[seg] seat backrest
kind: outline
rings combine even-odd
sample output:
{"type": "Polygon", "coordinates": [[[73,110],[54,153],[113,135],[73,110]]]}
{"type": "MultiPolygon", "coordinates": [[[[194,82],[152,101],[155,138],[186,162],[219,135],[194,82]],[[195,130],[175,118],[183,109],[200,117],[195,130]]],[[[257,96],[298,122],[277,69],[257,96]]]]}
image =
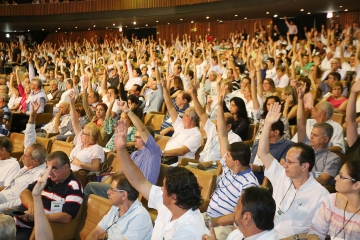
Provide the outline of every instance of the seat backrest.
{"type": "Polygon", "coordinates": [[[160,170],[157,183],[157,186],[163,186],[163,180],[165,176],[165,173],[170,166],[171,165],[161,164],[160,166],[160,170]]]}
{"type": "Polygon", "coordinates": [[[242,139],[243,141],[248,140],[254,140],[256,132],[255,130],[256,126],[255,124],[249,124],[247,136],[247,139],[242,139]]]}
{"type": "Polygon", "coordinates": [[[186,168],[192,172],[193,172],[197,179],[200,186],[202,187],[201,192],[203,199],[210,199],[210,198],[216,187],[216,180],[217,176],[214,174],[210,172],[205,171],[193,168],[189,166],[185,166],[185,168],[186,168]]]}
{"type": "Polygon", "coordinates": [[[110,210],[111,206],[110,202],[105,198],[92,194],[88,197],[88,202],[87,202],[85,211],[83,211],[86,216],[85,224],[84,225],[79,234],[81,240],[85,240],[87,236],[97,225],[101,220],[107,213],[110,210]]]}
{"type": "Polygon", "coordinates": [[[36,142],[40,143],[44,146],[48,153],[50,153],[52,144],[52,140],[49,138],[36,137],[36,142]]]}
{"type": "Polygon", "coordinates": [[[332,117],[331,116],[331,120],[332,120],[340,124],[341,125],[343,124],[345,119],[345,115],[341,113],[334,113],[332,117]]]}
{"type": "Polygon", "coordinates": [[[162,151],[163,150],[164,150],[167,143],[170,139],[170,137],[166,136],[164,136],[156,134],[155,136],[155,140],[157,144],[158,144],[162,151]]]}
{"type": "Polygon", "coordinates": [[[150,127],[155,131],[160,130],[161,128],[161,126],[165,118],[165,115],[163,114],[150,113],[152,112],[148,113],[147,113],[144,118],[144,122],[145,126],[149,126],[150,127]]]}
{"type": "Polygon", "coordinates": [[[62,151],[66,153],[69,157],[70,155],[70,153],[73,148],[74,148],[74,144],[57,140],[55,140],[52,145],[50,153],[51,152],[58,151],[62,151]]]}
{"type": "Polygon", "coordinates": [[[24,136],[25,138],[24,134],[15,133],[11,133],[10,138],[11,141],[13,146],[13,151],[22,152],[24,151],[24,136]]]}
{"type": "Polygon", "coordinates": [[[54,104],[50,103],[46,103],[44,107],[44,113],[53,113],[53,108],[54,104]]]}
{"type": "Polygon", "coordinates": [[[166,114],[167,110],[167,108],[165,102],[166,101],[163,101],[161,106],[160,111],[161,112],[164,114],[166,114]]]}
{"type": "Polygon", "coordinates": [[[291,137],[293,137],[297,132],[297,126],[295,125],[290,125],[289,128],[291,137]]]}

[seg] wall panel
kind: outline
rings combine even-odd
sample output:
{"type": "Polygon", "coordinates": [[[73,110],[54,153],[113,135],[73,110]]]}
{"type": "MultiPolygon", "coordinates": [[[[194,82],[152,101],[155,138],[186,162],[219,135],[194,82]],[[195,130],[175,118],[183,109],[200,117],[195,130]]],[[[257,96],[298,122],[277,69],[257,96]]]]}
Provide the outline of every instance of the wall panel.
{"type": "Polygon", "coordinates": [[[40,4],[29,4],[7,5],[0,5],[0,12],[2,16],[24,16],[45,15],[62,14],[84,12],[93,12],[108,11],[125,10],[145,8],[170,7],[174,6],[194,4],[213,2],[222,1],[222,0],[152,0],[93,0],[89,1],[78,1],[66,3],[40,4]]]}
{"type": "Polygon", "coordinates": [[[342,12],[339,17],[335,17],[331,19],[328,19],[327,24],[328,28],[330,25],[330,21],[333,20],[336,22],[334,23],[339,23],[343,29],[345,25],[350,24],[353,22],[360,23],[360,12],[342,12]]]}

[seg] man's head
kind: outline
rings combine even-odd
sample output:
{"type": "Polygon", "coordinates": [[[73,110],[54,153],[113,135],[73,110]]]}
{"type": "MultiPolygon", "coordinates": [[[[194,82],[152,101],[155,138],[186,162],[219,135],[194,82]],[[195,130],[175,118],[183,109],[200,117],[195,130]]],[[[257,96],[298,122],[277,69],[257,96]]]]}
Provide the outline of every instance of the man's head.
{"type": "Polygon", "coordinates": [[[227,79],[232,81],[233,79],[234,81],[233,69],[228,69],[227,72],[227,79]]]}
{"type": "Polygon", "coordinates": [[[340,65],[340,63],[338,59],[334,58],[331,60],[331,71],[335,71],[335,72],[339,69],[340,65]]]}
{"type": "Polygon", "coordinates": [[[250,147],[244,143],[240,142],[235,142],[233,143],[228,145],[227,148],[227,152],[225,157],[226,159],[226,166],[231,169],[242,167],[240,166],[245,167],[249,166],[251,155],[250,147]]]}
{"type": "Polygon", "coordinates": [[[115,173],[112,177],[112,183],[109,190],[107,192],[110,203],[114,206],[121,206],[125,203],[131,203],[133,202],[138,198],[139,194],[137,190],[133,188],[123,173],[115,173]]]}
{"type": "Polygon", "coordinates": [[[22,156],[22,161],[24,165],[25,166],[29,169],[36,167],[44,163],[45,163],[46,155],[47,155],[47,151],[43,145],[39,143],[33,143],[32,145],[28,146],[25,150],[23,155],[22,156]]]}
{"type": "Polygon", "coordinates": [[[12,143],[9,138],[5,137],[0,137],[0,159],[2,160],[9,159],[10,157],[10,153],[12,152],[13,148],[12,143]]]}
{"type": "Polygon", "coordinates": [[[166,170],[162,189],[163,193],[163,204],[168,208],[173,205],[186,210],[190,209],[195,210],[199,208],[203,202],[201,195],[201,188],[194,174],[189,170],[185,168],[181,167],[170,167],[166,170]]]}
{"type": "MultiPolygon", "coordinates": [[[[137,130],[134,136],[134,145],[136,149],[140,150],[144,148],[145,146],[145,144],[141,137],[139,132],[137,130]]],[[[146,128],[150,135],[155,139],[155,134],[153,129],[147,126],[146,127],[146,128]]]]}
{"type": "Polygon", "coordinates": [[[10,98],[9,98],[8,94],[1,92],[0,93],[0,106],[2,107],[8,104],[10,98]]]}
{"type": "Polygon", "coordinates": [[[244,235],[244,237],[249,237],[251,236],[250,232],[254,232],[253,230],[257,229],[262,231],[271,230],[274,228],[274,219],[276,208],[276,204],[269,191],[265,189],[257,187],[249,187],[244,190],[241,196],[238,200],[238,204],[235,208],[235,217],[234,221],[236,225],[239,229],[244,235]]]}
{"type": "Polygon", "coordinates": [[[36,77],[32,78],[30,85],[31,83],[31,90],[34,91],[40,91],[42,87],[42,83],[39,77],[36,77]]]}
{"type": "Polygon", "coordinates": [[[188,92],[183,91],[181,91],[177,94],[176,99],[176,105],[181,109],[185,107],[186,106],[188,106],[190,101],[191,101],[191,97],[188,92]]]}
{"type": "Polygon", "coordinates": [[[11,216],[3,214],[0,214],[0,240],[16,239],[16,227],[14,219],[11,216]]]}
{"type": "Polygon", "coordinates": [[[63,82],[64,80],[64,75],[62,73],[58,73],[57,76],[58,83],[59,82],[63,82]]]}
{"type": "Polygon", "coordinates": [[[6,77],[0,77],[0,85],[6,85],[7,80],[6,77]]]}
{"type": "Polygon", "coordinates": [[[303,143],[295,143],[288,151],[286,154],[286,158],[285,163],[283,166],[285,170],[286,175],[290,178],[292,179],[294,178],[298,178],[302,176],[307,176],[309,172],[311,172],[312,169],[315,163],[315,155],[314,151],[312,147],[303,143]]]}
{"type": "Polygon", "coordinates": [[[141,86],[137,84],[134,84],[130,90],[129,89],[129,94],[136,95],[134,96],[139,96],[141,91],[141,86]]]}
{"type": "Polygon", "coordinates": [[[93,104],[99,102],[99,99],[100,97],[98,92],[92,92],[90,93],[89,93],[88,97],[88,101],[91,106],[93,104]]]}
{"type": "Polygon", "coordinates": [[[128,105],[130,109],[134,109],[138,107],[140,103],[139,98],[137,96],[133,95],[129,95],[128,98],[128,105]]]}
{"type": "Polygon", "coordinates": [[[133,77],[137,77],[141,76],[141,72],[140,68],[134,68],[132,74],[133,77]]]}
{"type": "Polygon", "coordinates": [[[329,120],[333,115],[334,111],[334,107],[331,103],[327,102],[319,102],[312,111],[311,116],[314,119],[318,122],[325,122],[329,120]]]}
{"type": "Polygon", "coordinates": [[[56,151],[49,154],[46,159],[46,163],[47,167],[51,167],[53,169],[52,170],[49,176],[51,180],[57,184],[59,183],[63,183],[69,176],[71,172],[70,162],[69,158],[66,153],[65,153],[61,151],[56,151]]]}
{"type": "Polygon", "coordinates": [[[62,102],[61,104],[60,102],[59,108],[59,112],[61,115],[65,115],[70,113],[70,104],[67,102],[62,102]]]}
{"type": "Polygon", "coordinates": [[[278,120],[278,121],[272,124],[271,129],[269,136],[269,139],[271,143],[274,143],[281,139],[284,133],[284,123],[280,120],[278,120]]]}
{"type": "Polygon", "coordinates": [[[310,145],[316,150],[324,149],[327,148],[329,142],[332,137],[334,129],[333,128],[330,124],[322,122],[317,122],[319,123],[315,123],[312,129],[310,137],[310,145]]]}
{"type": "Polygon", "coordinates": [[[182,120],[185,128],[191,128],[195,127],[199,125],[199,117],[196,112],[194,108],[192,107],[190,107],[186,109],[183,115],[183,116],[182,120]]]}
{"type": "Polygon", "coordinates": [[[225,122],[227,131],[228,133],[231,129],[232,131],[232,126],[234,125],[235,121],[234,117],[231,113],[227,112],[224,113],[225,122]]]}
{"type": "Polygon", "coordinates": [[[3,93],[8,94],[9,90],[8,86],[6,85],[0,85],[0,93],[3,93]]]}
{"type": "Polygon", "coordinates": [[[268,69],[272,69],[273,68],[275,63],[275,59],[273,58],[269,58],[266,60],[267,66],[268,64],[268,69]]]}
{"type": "Polygon", "coordinates": [[[303,55],[302,59],[303,63],[304,64],[310,63],[309,62],[309,56],[307,55],[303,55]]]}
{"type": "Polygon", "coordinates": [[[52,80],[49,82],[50,90],[54,92],[55,91],[58,89],[58,85],[56,80],[52,80]]]}
{"type": "Polygon", "coordinates": [[[116,99],[119,92],[119,90],[115,87],[110,86],[109,88],[108,86],[107,93],[108,97],[110,96],[114,96],[116,99]]]}
{"type": "Polygon", "coordinates": [[[66,85],[66,89],[68,90],[73,88],[73,80],[69,78],[65,80],[66,85]]]}
{"type": "Polygon", "coordinates": [[[340,81],[341,77],[340,73],[336,72],[330,72],[327,77],[328,79],[328,85],[330,85],[330,86],[336,81],[340,81]]]}
{"type": "Polygon", "coordinates": [[[174,67],[173,71],[175,75],[176,76],[180,75],[180,74],[182,70],[182,69],[181,65],[177,64],[175,64],[174,67]]]}

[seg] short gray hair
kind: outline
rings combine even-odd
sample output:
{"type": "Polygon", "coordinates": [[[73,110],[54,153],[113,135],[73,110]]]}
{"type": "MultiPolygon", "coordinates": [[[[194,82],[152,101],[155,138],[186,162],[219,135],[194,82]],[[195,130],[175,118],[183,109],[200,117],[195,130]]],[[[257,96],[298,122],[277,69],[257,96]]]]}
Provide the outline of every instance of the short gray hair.
{"type": "Polygon", "coordinates": [[[58,82],[57,81],[53,79],[53,80],[50,81],[49,84],[52,83],[56,83],[54,84],[58,85],[58,82]]]}
{"type": "Polygon", "coordinates": [[[191,118],[192,120],[195,124],[197,127],[199,124],[199,117],[196,112],[194,108],[193,107],[189,107],[188,109],[188,113],[187,113],[191,118]]]}
{"type": "Polygon", "coordinates": [[[333,116],[334,112],[334,107],[331,103],[327,102],[321,102],[320,104],[320,108],[326,112],[326,118],[329,119],[333,116]]]}
{"type": "Polygon", "coordinates": [[[0,214],[0,240],[12,240],[16,239],[16,227],[15,222],[13,218],[9,216],[4,214],[0,214]]]}
{"type": "Polygon", "coordinates": [[[9,98],[8,94],[4,93],[0,93],[0,98],[3,99],[4,102],[8,103],[10,98],[9,98]]]}
{"type": "Polygon", "coordinates": [[[39,89],[43,88],[42,87],[42,82],[40,78],[39,77],[35,77],[30,80],[36,82],[36,84],[37,84],[39,89]]]}
{"type": "Polygon", "coordinates": [[[318,122],[313,125],[313,128],[320,128],[324,130],[324,132],[323,136],[325,137],[329,137],[329,142],[331,138],[332,138],[334,130],[332,126],[328,123],[318,122]]]}
{"type": "Polygon", "coordinates": [[[31,157],[34,159],[38,160],[40,164],[46,163],[45,162],[47,154],[47,151],[44,146],[40,143],[36,143],[38,142],[34,143],[30,146],[34,149],[33,150],[31,154],[31,157]]]}

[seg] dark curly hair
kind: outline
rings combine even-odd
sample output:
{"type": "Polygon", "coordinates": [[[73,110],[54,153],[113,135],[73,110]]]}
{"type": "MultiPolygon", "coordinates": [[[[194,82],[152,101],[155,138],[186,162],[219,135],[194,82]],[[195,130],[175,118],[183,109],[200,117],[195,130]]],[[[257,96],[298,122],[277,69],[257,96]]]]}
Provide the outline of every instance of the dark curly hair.
{"type": "Polygon", "coordinates": [[[202,204],[203,200],[201,196],[201,191],[202,187],[198,183],[197,179],[193,173],[189,170],[183,167],[169,167],[165,174],[165,187],[169,196],[175,194],[177,198],[175,204],[179,207],[186,210],[190,209],[195,210],[199,208],[202,204]]]}

